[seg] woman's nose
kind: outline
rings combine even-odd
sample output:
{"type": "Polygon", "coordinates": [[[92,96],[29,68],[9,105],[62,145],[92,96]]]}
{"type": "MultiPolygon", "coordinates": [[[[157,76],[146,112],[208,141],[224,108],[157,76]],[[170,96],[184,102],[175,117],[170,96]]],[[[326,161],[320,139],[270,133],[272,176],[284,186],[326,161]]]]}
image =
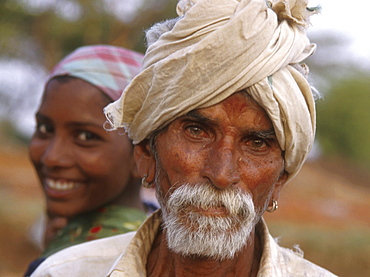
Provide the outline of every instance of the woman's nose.
{"type": "Polygon", "coordinates": [[[67,147],[67,142],[63,138],[59,138],[55,137],[55,138],[51,140],[41,157],[41,161],[45,166],[50,167],[68,167],[72,165],[73,163],[72,155],[71,155],[69,147],[67,147]]]}
{"type": "Polygon", "coordinates": [[[211,181],[214,186],[220,189],[225,189],[240,182],[240,174],[239,170],[238,161],[239,157],[233,147],[228,146],[224,146],[212,148],[208,153],[206,160],[204,163],[203,176],[211,181]]]}

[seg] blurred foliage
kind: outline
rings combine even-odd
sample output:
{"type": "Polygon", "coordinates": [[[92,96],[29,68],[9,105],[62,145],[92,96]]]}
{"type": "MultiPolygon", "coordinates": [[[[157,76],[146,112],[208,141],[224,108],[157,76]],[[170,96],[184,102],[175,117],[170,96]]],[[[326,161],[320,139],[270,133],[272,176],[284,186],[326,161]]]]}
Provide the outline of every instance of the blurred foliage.
{"type": "Polygon", "coordinates": [[[369,110],[370,104],[370,74],[368,75],[357,75],[353,77],[335,81],[332,85],[330,89],[325,95],[323,100],[317,101],[317,137],[325,154],[333,156],[342,156],[347,157],[352,161],[370,168],[370,114],[369,110]]]}
{"type": "Polygon", "coordinates": [[[358,71],[359,66],[349,49],[350,43],[350,39],[344,36],[340,33],[325,31],[318,33],[308,34],[311,42],[316,44],[317,48],[314,54],[306,59],[305,62],[309,66],[312,77],[311,81],[315,87],[317,87],[322,94],[325,94],[327,91],[336,80],[341,79],[345,76],[349,76],[353,74],[354,71],[358,71]]]}
{"type": "Polygon", "coordinates": [[[324,157],[333,159],[342,162],[347,159],[348,164],[355,168],[356,167],[370,169],[370,113],[368,108],[370,104],[370,73],[364,62],[357,60],[349,50],[350,40],[341,34],[333,32],[325,32],[312,34],[309,39],[317,45],[316,53],[306,60],[312,74],[312,83],[320,92],[323,98],[316,101],[317,107],[317,140],[324,157]]]}
{"type": "Polygon", "coordinates": [[[1,57],[12,57],[42,64],[49,71],[59,60],[79,46],[97,44],[109,44],[128,48],[143,52],[145,48],[144,39],[144,30],[148,28],[154,23],[169,18],[175,17],[175,6],[178,0],[144,0],[140,1],[120,0],[60,0],[56,1],[24,0],[2,0],[0,4],[0,46],[2,50],[1,57]],[[124,16],[124,6],[126,2],[126,10],[129,10],[129,6],[136,6],[136,12],[124,16]],[[119,9],[122,9],[122,15],[119,14],[119,9]]]}

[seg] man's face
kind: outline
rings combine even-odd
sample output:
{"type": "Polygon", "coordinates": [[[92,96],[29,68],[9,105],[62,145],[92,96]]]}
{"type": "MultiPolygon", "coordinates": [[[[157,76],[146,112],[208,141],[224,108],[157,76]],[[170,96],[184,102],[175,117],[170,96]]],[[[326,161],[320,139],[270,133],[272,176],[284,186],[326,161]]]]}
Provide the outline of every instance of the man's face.
{"type": "MultiPolygon", "coordinates": [[[[211,107],[195,110],[173,121],[165,132],[159,135],[156,141],[156,148],[158,156],[157,167],[160,171],[159,175],[160,187],[164,195],[168,196],[182,183],[210,183],[219,190],[224,190],[231,186],[239,188],[246,193],[251,194],[256,209],[264,209],[265,202],[270,196],[281,176],[284,168],[284,163],[281,150],[275,135],[272,124],[264,110],[253,100],[243,92],[234,94],[222,102],[211,107]]],[[[222,209],[218,211],[204,211],[208,213],[222,213],[222,209]]]]}
{"type": "MultiPolygon", "coordinates": [[[[203,219],[225,219],[223,226],[231,224],[231,228],[221,227],[227,233],[236,233],[242,229],[249,229],[245,237],[241,239],[245,245],[251,231],[271,200],[272,196],[276,197],[285,180],[283,172],[284,166],[281,150],[273,130],[272,124],[264,110],[242,91],[234,94],[220,103],[210,107],[195,110],[173,121],[164,132],[159,135],[156,140],[156,182],[159,200],[163,209],[165,223],[171,217],[183,227],[187,228],[189,237],[192,233],[198,233],[200,229],[204,229],[205,233],[212,229],[212,224],[205,228],[200,226],[203,219]],[[197,192],[191,196],[192,189],[197,192]],[[236,202],[238,207],[233,207],[236,202]]],[[[213,225],[218,228],[219,222],[213,225]]],[[[197,254],[190,251],[186,254],[197,254]]]]}

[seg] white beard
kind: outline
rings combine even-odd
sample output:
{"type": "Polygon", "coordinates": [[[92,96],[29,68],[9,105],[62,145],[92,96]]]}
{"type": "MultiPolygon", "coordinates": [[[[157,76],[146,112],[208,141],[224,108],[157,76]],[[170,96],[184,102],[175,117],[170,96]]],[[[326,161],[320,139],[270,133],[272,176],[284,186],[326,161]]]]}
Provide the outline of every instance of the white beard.
{"type": "Polygon", "coordinates": [[[256,213],[251,196],[234,187],[224,190],[220,190],[209,184],[194,184],[196,185],[185,184],[178,187],[170,196],[167,203],[158,187],[161,185],[157,183],[157,197],[163,213],[163,226],[166,233],[167,243],[169,248],[176,253],[186,256],[193,255],[219,260],[231,259],[247,244],[251,233],[256,224],[261,219],[261,212],[256,213]],[[194,207],[206,210],[213,207],[215,208],[224,206],[229,214],[227,216],[207,215],[200,213],[194,211],[194,207]]]}

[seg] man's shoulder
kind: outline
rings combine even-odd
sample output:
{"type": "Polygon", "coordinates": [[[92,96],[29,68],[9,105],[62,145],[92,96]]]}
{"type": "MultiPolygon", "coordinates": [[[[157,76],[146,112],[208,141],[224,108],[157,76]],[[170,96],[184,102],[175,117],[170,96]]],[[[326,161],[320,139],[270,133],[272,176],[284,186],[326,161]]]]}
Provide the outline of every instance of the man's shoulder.
{"type": "Polygon", "coordinates": [[[105,276],[115,262],[118,257],[123,253],[136,232],[131,232],[124,234],[118,235],[87,242],[64,249],[47,258],[36,270],[31,276],[33,277],[50,276],[81,276],[82,271],[84,276],[105,276]]]}
{"type": "Polygon", "coordinates": [[[295,251],[279,246],[278,246],[280,257],[279,261],[281,265],[284,265],[285,272],[286,276],[293,276],[300,277],[306,276],[329,277],[335,277],[336,275],[321,267],[311,262],[303,257],[303,253],[298,247],[295,251]]]}

